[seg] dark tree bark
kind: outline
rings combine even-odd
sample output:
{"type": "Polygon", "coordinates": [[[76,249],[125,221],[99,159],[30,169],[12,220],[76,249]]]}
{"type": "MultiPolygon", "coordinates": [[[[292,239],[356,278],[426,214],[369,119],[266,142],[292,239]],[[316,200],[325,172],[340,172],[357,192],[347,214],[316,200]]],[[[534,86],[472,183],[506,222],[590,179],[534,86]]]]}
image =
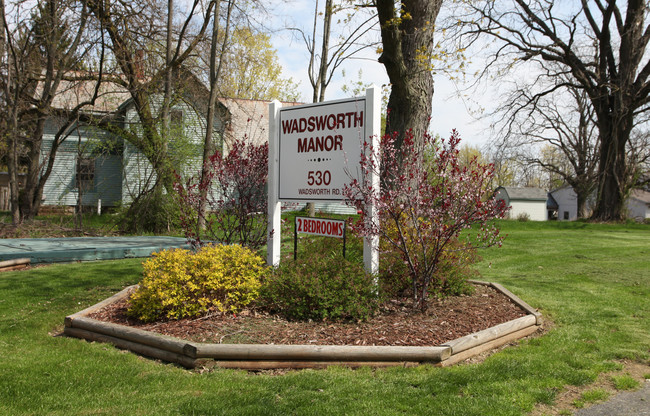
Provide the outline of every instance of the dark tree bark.
{"type": "Polygon", "coordinates": [[[379,60],[385,67],[392,86],[388,105],[387,132],[398,132],[401,139],[408,130],[412,130],[414,137],[419,139],[427,131],[431,114],[434,89],[431,71],[431,57],[433,49],[433,37],[434,25],[442,4],[442,0],[407,0],[400,3],[392,0],[377,0],[376,3],[381,31],[383,50],[379,60]]]}

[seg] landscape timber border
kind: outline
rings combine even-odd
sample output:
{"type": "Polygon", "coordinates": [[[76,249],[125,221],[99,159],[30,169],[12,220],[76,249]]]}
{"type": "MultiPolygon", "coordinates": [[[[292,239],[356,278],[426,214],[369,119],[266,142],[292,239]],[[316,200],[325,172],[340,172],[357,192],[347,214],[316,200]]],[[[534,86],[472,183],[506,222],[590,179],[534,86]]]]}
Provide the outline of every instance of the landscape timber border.
{"type": "Polygon", "coordinates": [[[18,258],[2,261],[0,261],[0,271],[6,271],[21,270],[26,268],[30,266],[31,262],[31,258],[18,258]]]}
{"type": "Polygon", "coordinates": [[[500,284],[471,280],[470,283],[489,286],[501,292],[526,312],[524,316],[437,346],[426,347],[408,346],[351,346],[239,344],[212,344],[192,342],[122,325],[92,319],[87,316],[127,297],[136,286],[130,286],[108,299],[65,318],[64,334],[90,341],[109,343],[118,348],[156,359],[177,364],[189,369],[205,365],[252,370],[287,368],[324,368],[331,365],[339,365],[353,367],[367,366],[376,367],[399,366],[414,366],[422,364],[431,364],[439,366],[448,366],[532,334],[538,330],[542,322],[541,314],[500,284]]]}

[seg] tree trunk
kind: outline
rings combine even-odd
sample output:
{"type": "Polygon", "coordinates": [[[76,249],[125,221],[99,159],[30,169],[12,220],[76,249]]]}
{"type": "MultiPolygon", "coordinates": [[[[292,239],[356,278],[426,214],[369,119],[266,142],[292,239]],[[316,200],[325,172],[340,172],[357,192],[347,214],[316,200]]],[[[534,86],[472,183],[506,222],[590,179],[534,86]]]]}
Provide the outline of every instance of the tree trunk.
{"type": "MultiPolygon", "coordinates": [[[[323,33],[323,39],[321,53],[321,57],[318,81],[318,90],[319,88],[318,102],[323,102],[325,98],[325,92],[327,85],[327,74],[329,63],[329,46],[331,31],[331,23],[333,11],[333,0],[326,0],[325,7],[323,33]]],[[[314,91],[314,102],[316,102],[316,88],[314,91]]]]}
{"type": "Polygon", "coordinates": [[[16,136],[18,128],[18,117],[16,108],[12,108],[11,115],[9,122],[10,125],[7,133],[8,145],[8,166],[10,199],[12,220],[12,225],[17,225],[21,222],[20,207],[20,200],[19,195],[20,189],[18,181],[18,165],[17,144],[17,140],[16,136]]]}
{"type": "Polygon", "coordinates": [[[619,221],[625,218],[625,214],[624,209],[626,196],[630,185],[627,177],[626,156],[625,148],[630,136],[630,129],[623,127],[610,129],[611,134],[606,137],[601,137],[600,159],[599,170],[599,183],[596,207],[592,216],[592,220],[603,221],[619,221]]]}
{"type": "Polygon", "coordinates": [[[430,65],[433,46],[433,27],[442,4],[442,0],[410,0],[402,2],[401,12],[395,8],[395,2],[391,0],[377,0],[376,5],[380,21],[383,50],[379,60],[385,67],[392,86],[389,100],[386,133],[395,132],[399,133],[398,146],[400,146],[407,131],[411,130],[415,139],[419,140],[428,129],[431,113],[434,88],[430,65]]]}
{"type": "Polygon", "coordinates": [[[39,213],[42,196],[43,187],[40,181],[40,160],[42,145],[42,139],[45,121],[43,116],[39,115],[33,129],[30,133],[32,144],[29,154],[29,162],[23,190],[20,200],[20,210],[23,219],[32,219],[39,213]]]}
{"type": "Polygon", "coordinates": [[[216,150],[213,139],[214,122],[217,112],[218,84],[228,42],[231,15],[235,0],[229,0],[227,10],[225,32],[223,42],[219,53],[217,56],[217,47],[220,27],[219,23],[220,7],[220,0],[216,0],[213,21],[213,30],[211,42],[210,61],[210,88],[208,110],[202,162],[201,180],[199,189],[200,195],[199,201],[196,236],[199,241],[201,232],[206,227],[207,199],[211,183],[208,179],[210,171],[209,163],[216,150]]]}
{"type": "Polygon", "coordinates": [[[621,101],[621,97],[616,97],[609,102],[614,102],[613,111],[608,106],[600,111],[598,120],[600,135],[600,162],[598,168],[598,193],[595,208],[591,219],[597,221],[622,221],[625,217],[625,206],[626,198],[631,186],[631,181],[627,174],[626,147],[629,141],[633,123],[633,113],[628,103],[621,101]]]}

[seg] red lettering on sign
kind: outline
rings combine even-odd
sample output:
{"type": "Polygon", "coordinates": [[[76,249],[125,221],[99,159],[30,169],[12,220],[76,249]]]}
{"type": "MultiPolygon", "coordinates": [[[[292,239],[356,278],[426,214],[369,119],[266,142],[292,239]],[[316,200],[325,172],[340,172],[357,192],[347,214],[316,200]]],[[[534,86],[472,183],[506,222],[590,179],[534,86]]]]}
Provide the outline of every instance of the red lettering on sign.
{"type": "Polygon", "coordinates": [[[344,221],[338,220],[296,217],[296,232],[342,238],[344,233],[344,221]]]}

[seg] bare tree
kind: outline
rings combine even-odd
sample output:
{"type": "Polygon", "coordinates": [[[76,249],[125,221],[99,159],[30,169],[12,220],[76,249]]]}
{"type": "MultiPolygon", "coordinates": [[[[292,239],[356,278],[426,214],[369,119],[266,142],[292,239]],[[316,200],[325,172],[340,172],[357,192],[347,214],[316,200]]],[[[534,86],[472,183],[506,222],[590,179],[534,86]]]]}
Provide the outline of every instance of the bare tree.
{"type": "MultiPolygon", "coordinates": [[[[570,185],[577,195],[578,217],[583,218],[587,216],[586,203],[595,190],[598,176],[599,153],[598,134],[594,110],[584,90],[570,87],[550,92],[550,87],[539,94],[532,93],[528,85],[517,85],[492,117],[502,115],[496,129],[495,144],[512,159],[519,160],[525,164],[538,166],[557,178],[563,183],[570,185]]],[[[549,181],[548,188],[556,186],[549,181]]]]}
{"type": "Polygon", "coordinates": [[[8,53],[2,79],[3,89],[3,109],[6,120],[6,136],[8,152],[8,167],[11,185],[12,218],[15,223],[35,216],[39,211],[44,187],[52,168],[58,147],[66,138],[72,125],[83,107],[92,103],[96,96],[89,101],[78,103],[72,108],[54,109],[53,102],[60,90],[62,82],[70,70],[78,67],[82,59],[86,57],[92,43],[87,37],[88,15],[87,8],[73,1],[47,0],[38,3],[37,7],[28,13],[20,8],[20,3],[13,4],[12,16],[14,20],[11,29],[7,23],[7,14],[3,3],[4,48],[8,53]],[[49,150],[43,149],[43,137],[46,121],[57,118],[57,129],[53,144],[49,150]],[[26,171],[24,190],[19,194],[17,182],[17,172],[21,169],[26,171]]]}
{"type": "Polygon", "coordinates": [[[235,0],[228,0],[225,15],[223,18],[225,26],[223,35],[220,34],[221,22],[222,17],[221,14],[220,0],[216,0],[216,4],[214,8],[213,27],[210,48],[209,71],[209,86],[210,90],[207,117],[206,130],[204,140],[202,164],[201,177],[200,181],[201,185],[198,207],[198,217],[196,234],[198,239],[200,239],[201,233],[206,224],[207,196],[211,184],[209,180],[210,168],[210,159],[214,154],[216,150],[213,139],[214,121],[217,114],[217,100],[219,92],[219,87],[220,75],[226,49],[227,49],[230,29],[231,16],[235,0]],[[218,46],[221,40],[221,47],[218,46]]]}
{"type": "Polygon", "coordinates": [[[486,68],[494,68],[500,63],[513,68],[528,67],[547,79],[569,74],[562,83],[549,83],[553,89],[566,86],[584,90],[594,110],[599,137],[598,196],[593,218],[599,220],[617,220],[623,218],[625,197],[631,185],[628,174],[626,151],[635,123],[635,118],[650,110],[650,55],[647,48],[650,37],[650,25],[647,1],[641,0],[618,1],[584,0],[569,4],[556,5],[552,0],[513,0],[509,2],[480,1],[463,3],[468,9],[467,15],[457,11],[455,17],[463,31],[461,40],[465,46],[479,42],[485,48],[484,39],[496,42],[486,68]]]}
{"type": "MultiPolygon", "coordinates": [[[[314,17],[311,35],[298,28],[290,28],[300,34],[309,53],[308,75],[312,89],[312,102],[316,103],[324,101],[327,88],[336,72],[344,62],[355,57],[358,53],[367,48],[372,47],[374,43],[368,43],[368,34],[377,26],[376,15],[366,13],[367,7],[361,8],[351,5],[349,1],[342,1],[337,4],[332,0],[326,0],[321,13],[318,0],[315,2],[314,17]],[[337,38],[332,43],[332,21],[336,14],[347,11],[351,13],[344,20],[344,25],[349,24],[352,19],[358,19],[350,32],[337,38]],[[323,24],[319,45],[317,41],[319,33],[318,28],[321,15],[323,24]]],[[[315,214],[315,203],[307,203],[309,214],[312,218],[315,214]]]]}
{"type": "Polygon", "coordinates": [[[315,2],[314,17],[311,36],[301,29],[295,28],[290,29],[299,32],[309,53],[309,59],[308,74],[313,93],[312,102],[321,102],[325,100],[326,90],[334,76],[344,62],[350,59],[354,59],[361,51],[374,46],[374,42],[368,42],[368,35],[377,26],[376,15],[372,13],[367,13],[367,8],[361,8],[351,5],[349,1],[341,1],[336,3],[332,0],[327,0],[321,13],[318,0],[315,2]],[[351,27],[350,31],[346,33],[342,32],[332,40],[332,21],[337,15],[346,13],[345,17],[339,21],[341,27],[351,27]],[[319,19],[322,15],[323,26],[320,35],[318,30],[319,19]],[[316,42],[320,36],[320,43],[316,42]]]}

